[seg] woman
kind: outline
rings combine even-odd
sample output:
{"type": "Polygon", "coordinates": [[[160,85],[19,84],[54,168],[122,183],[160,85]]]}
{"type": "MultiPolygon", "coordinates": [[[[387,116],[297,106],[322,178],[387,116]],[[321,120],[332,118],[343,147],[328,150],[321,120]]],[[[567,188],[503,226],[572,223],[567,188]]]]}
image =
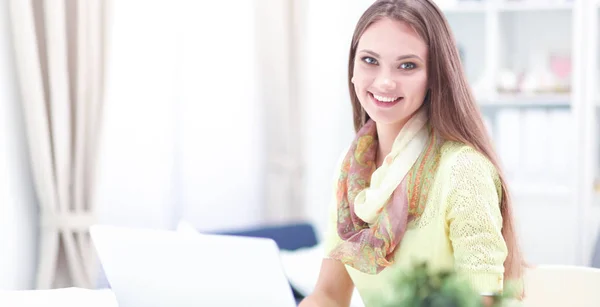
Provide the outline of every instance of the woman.
{"type": "Polygon", "coordinates": [[[348,306],[355,285],[367,307],[383,305],[396,288],[399,274],[418,261],[426,261],[432,269],[453,268],[465,277],[479,293],[500,292],[507,280],[521,281],[523,261],[515,237],[510,198],[490,140],[462,69],[454,39],[448,24],[440,10],[429,0],[382,0],[374,3],[361,17],[354,32],[349,57],[349,84],[356,136],[348,151],[342,156],[336,175],[334,203],[330,221],[330,235],[326,238],[327,256],[323,261],[320,276],[314,293],[301,302],[301,306],[348,306]]]}

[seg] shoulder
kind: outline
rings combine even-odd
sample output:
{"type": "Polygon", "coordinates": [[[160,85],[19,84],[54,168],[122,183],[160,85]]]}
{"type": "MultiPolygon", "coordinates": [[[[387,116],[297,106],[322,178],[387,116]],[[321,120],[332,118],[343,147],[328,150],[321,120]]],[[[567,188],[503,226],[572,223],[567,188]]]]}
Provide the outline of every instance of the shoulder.
{"type": "Polygon", "coordinates": [[[439,171],[451,176],[460,176],[484,175],[494,178],[498,178],[498,171],[492,162],[483,154],[471,146],[459,142],[449,141],[445,141],[442,145],[440,151],[441,154],[440,159],[439,171]]]}
{"type": "Polygon", "coordinates": [[[478,190],[485,190],[494,191],[497,196],[501,195],[502,188],[498,170],[494,164],[483,154],[471,146],[462,143],[450,141],[446,141],[441,147],[440,152],[440,162],[438,171],[438,175],[446,187],[451,190],[468,188],[471,189],[477,187],[478,190]]]}
{"type": "Polygon", "coordinates": [[[501,227],[501,219],[500,204],[502,197],[502,182],[501,184],[499,173],[493,163],[483,154],[471,146],[454,142],[448,142],[442,146],[441,151],[442,155],[438,172],[444,193],[446,207],[445,211],[448,219],[456,220],[459,215],[466,214],[466,216],[477,214],[477,212],[487,211],[490,216],[494,216],[501,227]]]}

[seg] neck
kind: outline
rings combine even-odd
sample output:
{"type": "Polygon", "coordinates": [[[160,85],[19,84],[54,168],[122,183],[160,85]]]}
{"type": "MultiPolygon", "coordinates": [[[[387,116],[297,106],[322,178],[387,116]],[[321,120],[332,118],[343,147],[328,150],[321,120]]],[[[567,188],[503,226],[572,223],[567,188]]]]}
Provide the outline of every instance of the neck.
{"type": "Polygon", "coordinates": [[[400,124],[390,125],[376,125],[377,131],[378,143],[377,162],[377,166],[380,166],[383,162],[384,158],[390,153],[394,142],[399,133],[404,125],[404,123],[400,124]]]}

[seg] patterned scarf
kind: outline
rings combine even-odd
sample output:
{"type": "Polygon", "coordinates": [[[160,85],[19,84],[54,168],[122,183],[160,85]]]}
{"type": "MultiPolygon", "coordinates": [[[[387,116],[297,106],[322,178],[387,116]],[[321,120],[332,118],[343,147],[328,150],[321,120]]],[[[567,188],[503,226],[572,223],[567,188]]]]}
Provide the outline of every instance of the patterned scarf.
{"type": "Polygon", "coordinates": [[[393,263],[393,254],[403,237],[409,222],[419,216],[423,211],[439,162],[440,154],[438,137],[427,124],[426,113],[422,110],[413,116],[402,129],[395,140],[390,153],[386,157],[381,167],[376,168],[376,159],[378,144],[375,123],[370,120],[358,132],[343,162],[336,192],[338,211],[338,233],[342,241],[337,247],[332,250],[329,256],[364,273],[376,274],[393,263]]]}

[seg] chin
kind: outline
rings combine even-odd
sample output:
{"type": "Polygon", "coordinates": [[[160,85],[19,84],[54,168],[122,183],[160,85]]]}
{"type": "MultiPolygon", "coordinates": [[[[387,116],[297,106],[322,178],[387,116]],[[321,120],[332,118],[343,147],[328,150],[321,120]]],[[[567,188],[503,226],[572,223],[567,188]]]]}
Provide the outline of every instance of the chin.
{"type": "MultiPolygon", "coordinates": [[[[367,112],[370,118],[379,125],[395,125],[406,121],[410,116],[405,114],[399,114],[399,112],[383,112],[379,110],[374,110],[374,112],[367,112]]],[[[393,110],[388,110],[391,111],[393,110]]]]}

